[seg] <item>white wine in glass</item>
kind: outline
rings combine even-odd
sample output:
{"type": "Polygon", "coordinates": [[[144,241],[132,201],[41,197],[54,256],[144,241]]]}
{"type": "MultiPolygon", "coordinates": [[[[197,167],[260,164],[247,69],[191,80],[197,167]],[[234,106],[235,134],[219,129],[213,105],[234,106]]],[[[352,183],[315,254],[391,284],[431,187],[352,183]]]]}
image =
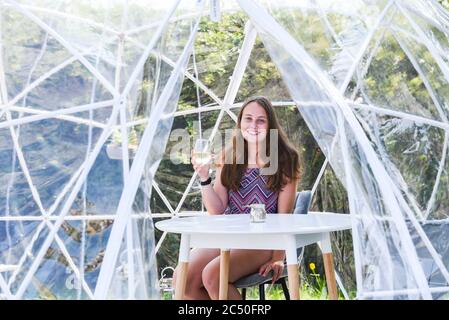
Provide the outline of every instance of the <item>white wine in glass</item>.
{"type": "Polygon", "coordinates": [[[209,163],[211,160],[211,154],[209,150],[209,141],[206,139],[197,139],[194,146],[193,155],[195,157],[195,161],[199,164],[202,165],[209,163]]]}
{"type": "Polygon", "coordinates": [[[211,159],[211,155],[210,152],[194,152],[194,155],[197,163],[201,165],[203,165],[209,163],[211,159]]]}

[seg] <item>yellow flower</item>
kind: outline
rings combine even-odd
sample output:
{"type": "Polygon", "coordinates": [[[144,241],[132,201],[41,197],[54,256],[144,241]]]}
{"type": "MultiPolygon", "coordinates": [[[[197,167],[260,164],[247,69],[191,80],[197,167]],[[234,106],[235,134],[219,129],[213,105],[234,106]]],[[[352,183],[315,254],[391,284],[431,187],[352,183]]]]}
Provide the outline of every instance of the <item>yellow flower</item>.
{"type": "Polygon", "coordinates": [[[314,263],[310,263],[309,266],[312,271],[316,270],[315,269],[315,264],[314,263]]]}

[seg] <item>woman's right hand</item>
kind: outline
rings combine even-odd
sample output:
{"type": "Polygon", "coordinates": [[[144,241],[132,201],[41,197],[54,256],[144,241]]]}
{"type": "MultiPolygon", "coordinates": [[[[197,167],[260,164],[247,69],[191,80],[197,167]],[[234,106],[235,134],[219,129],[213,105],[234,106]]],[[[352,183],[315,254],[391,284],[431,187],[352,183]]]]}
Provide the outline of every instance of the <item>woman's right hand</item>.
{"type": "Polygon", "coordinates": [[[196,161],[195,157],[196,156],[192,154],[191,161],[193,168],[197,173],[201,181],[205,181],[209,178],[210,162],[205,164],[201,164],[196,161]]]}

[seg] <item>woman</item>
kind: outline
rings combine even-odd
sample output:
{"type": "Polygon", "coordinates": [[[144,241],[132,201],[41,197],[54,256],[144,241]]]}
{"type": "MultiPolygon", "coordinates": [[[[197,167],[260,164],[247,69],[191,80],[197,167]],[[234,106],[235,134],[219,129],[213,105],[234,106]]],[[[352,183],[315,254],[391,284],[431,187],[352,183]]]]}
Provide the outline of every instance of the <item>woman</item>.
{"type": "MultiPolygon", "coordinates": [[[[299,155],[289,142],[279,125],[272,106],[269,100],[263,97],[256,97],[245,102],[238,116],[237,126],[233,140],[232,147],[225,152],[217,165],[216,178],[212,187],[209,175],[209,164],[200,165],[192,157],[192,164],[201,181],[203,202],[209,214],[226,214],[249,213],[250,209],[246,205],[261,202],[265,204],[267,213],[289,213],[293,211],[299,175],[299,155]],[[266,160],[274,159],[270,153],[270,137],[269,133],[272,128],[277,132],[277,170],[274,174],[267,176],[261,175],[261,169],[274,164],[266,160]],[[243,148],[239,148],[238,139],[243,140],[243,148]]],[[[190,299],[218,299],[219,283],[220,249],[195,249],[191,251],[186,283],[185,298],[190,299]]],[[[285,254],[284,250],[231,250],[230,255],[229,291],[228,295],[229,299],[241,299],[241,295],[232,283],[244,276],[257,272],[265,276],[273,270],[273,283],[279,278],[283,271],[285,254]]]]}

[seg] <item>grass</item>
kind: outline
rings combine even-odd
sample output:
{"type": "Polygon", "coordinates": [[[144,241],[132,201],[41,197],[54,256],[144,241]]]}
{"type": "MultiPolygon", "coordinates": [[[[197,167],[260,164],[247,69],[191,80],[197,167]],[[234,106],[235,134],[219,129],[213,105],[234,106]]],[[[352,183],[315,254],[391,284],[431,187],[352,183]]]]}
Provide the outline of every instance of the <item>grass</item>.
{"type": "MultiPolygon", "coordinates": [[[[300,300],[326,300],[328,299],[326,286],[319,288],[308,283],[309,282],[304,282],[300,289],[300,300]]],[[[265,296],[266,300],[285,300],[281,285],[273,285],[269,284],[265,286],[265,296]]],[[[259,290],[257,286],[256,287],[247,288],[246,299],[249,300],[259,300],[259,290]]],[[[161,297],[162,300],[171,300],[172,298],[170,294],[164,293],[161,297]]],[[[339,300],[344,300],[345,298],[339,291],[339,300]]],[[[350,297],[352,296],[350,292],[350,297]]]]}
{"type": "MultiPolygon", "coordinates": [[[[302,281],[300,289],[300,300],[327,300],[328,298],[327,286],[325,277],[315,272],[316,268],[314,263],[310,263],[309,266],[310,273],[307,277],[301,276],[302,281]]],[[[281,285],[272,285],[270,284],[265,286],[265,296],[267,300],[285,300],[281,285]]],[[[252,300],[259,299],[258,287],[255,287],[247,289],[247,299],[252,300]]],[[[344,300],[345,298],[341,292],[339,292],[339,300],[344,300]]],[[[350,293],[350,298],[354,298],[355,294],[350,293]]]]}
{"type": "MultiPolygon", "coordinates": [[[[302,300],[327,300],[328,298],[326,281],[324,276],[322,276],[315,271],[315,264],[311,263],[309,265],[310,274],[307,277],[301,276],[300,299],[302,300]]],[[[266,300],[285,300],[285,299],[281,285],[277,284],[273,285],[269,284],[265,286],[265,296],[266,300]]],[[[257,285],[256,287],[247,288],[246,299],[249,300],[259,300],[259,290],[257,285]]],[[[165,292],[161,299],[164,300],[168,300],[172,299],[171,295],[165,292]]],[[[349,292],[350,299],[355,299],[355,292],[349,292]]],[[[339,290],[339,300],[346,300],[343,295],[339,290]]]]}
{"type": "MultiPolygon", "coordinates": [[[[327,295],[327,291],[326,287],[321,290],[311,286],[307,284],[302,285],[300,289],[300,300],[326,300],[328,299],[327,295]]],[[[272,285],[270,284],[265,286],[265,296],[266,300],[285,300],[281,285],[272,285]]],[[[258,287],[247,288],[247,300],[259,300],[259,294],[258,287]]],[[[340,295],[338,299],[344,299],[344,295],[340,295]]]]}

